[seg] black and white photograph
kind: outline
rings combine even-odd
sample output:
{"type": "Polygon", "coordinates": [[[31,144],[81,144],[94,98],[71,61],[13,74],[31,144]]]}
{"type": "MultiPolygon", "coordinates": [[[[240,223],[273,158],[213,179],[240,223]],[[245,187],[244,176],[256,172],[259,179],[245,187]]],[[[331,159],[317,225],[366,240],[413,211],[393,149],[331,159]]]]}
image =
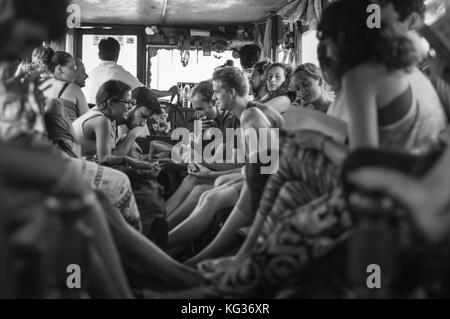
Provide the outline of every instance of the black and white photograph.
{"type": "Polygon", "coordinates": [[[250,318],[277,318],[290,300],[450,299],[450,51],[450,0],[0,0],[0,299],[26,300],[57,299],[123,299],[156,300],[151,309],[165,308],[166,316],[179,318],[227,318],[237,314],[250,318]]]}

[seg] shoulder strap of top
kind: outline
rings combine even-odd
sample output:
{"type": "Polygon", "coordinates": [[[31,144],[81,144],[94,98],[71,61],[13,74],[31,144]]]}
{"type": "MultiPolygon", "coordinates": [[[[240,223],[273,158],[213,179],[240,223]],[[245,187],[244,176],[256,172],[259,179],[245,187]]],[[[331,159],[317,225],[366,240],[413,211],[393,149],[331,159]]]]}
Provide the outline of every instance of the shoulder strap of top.
{"type": "Polygon", "coordinates": [[[58,95],[58,98],[61,98],[62,95],[67,88],[70,84],[69,82],[66,82],[63,86],[58,95]]]}

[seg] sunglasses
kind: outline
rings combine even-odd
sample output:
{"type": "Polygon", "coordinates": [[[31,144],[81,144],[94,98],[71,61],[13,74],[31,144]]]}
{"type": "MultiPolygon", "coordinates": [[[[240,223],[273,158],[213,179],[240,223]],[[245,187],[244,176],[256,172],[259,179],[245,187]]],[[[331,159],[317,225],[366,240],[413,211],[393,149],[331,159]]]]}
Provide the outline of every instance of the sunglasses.
{"type": "Polygon", "coordinates": [[[126,100],[122,100],[120,99],[118,100],[113,100],[113,102],[120,103],[122,103],[128,105],[128,109],[131,110],[136,104],[137,103],[135,99],[126,100]]]}

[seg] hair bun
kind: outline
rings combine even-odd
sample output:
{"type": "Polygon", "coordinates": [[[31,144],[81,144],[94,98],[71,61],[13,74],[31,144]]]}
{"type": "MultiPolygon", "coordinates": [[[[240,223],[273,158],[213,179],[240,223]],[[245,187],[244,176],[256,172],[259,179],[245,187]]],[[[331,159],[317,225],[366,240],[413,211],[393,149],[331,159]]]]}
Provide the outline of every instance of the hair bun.
{"type": "Polygon", "coordinates": [[[55,54],[55,51],[50,47],[45,47],[44,50],[42,57],[42,59],[44,63],[47,67],[49,67],[53,58],[55,54]]]}

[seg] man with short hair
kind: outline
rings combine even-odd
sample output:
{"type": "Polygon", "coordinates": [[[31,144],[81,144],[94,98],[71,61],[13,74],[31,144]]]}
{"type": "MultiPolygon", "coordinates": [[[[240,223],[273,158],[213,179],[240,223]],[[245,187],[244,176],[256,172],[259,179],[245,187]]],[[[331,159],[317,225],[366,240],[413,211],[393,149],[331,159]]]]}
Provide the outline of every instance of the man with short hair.
{"type": "Polygon", "coordinates": [[[437,93],[443,105],[448,120],[450,117],[450,87],[429,65],[428,48],[424,47],[422,38],[417,31],[422,26],[425,15],[426,8],[424,0],[379,0],[379,3],[382,7],[381,15],[382,27],[388,34],[397,34],[407,36],[413,43],[417,49],[422,71],[427,74],[437,93]]]}
{"type": "MultiPolygon", "coordinates": [[[[233,114],[226,110],[219,110],[213,99],[213,86],[211,81],[202,81],[195,86],[191,93],[191,102],[193,107],[199,114],[199,118],[202,122],[202,132],[213,127],[220,129],[224,137],[225,144],[226,129],[229,128],[235,129],[240,127],[239,119],[233,114]]],[[[197,173],[193,175],[188,175],[167,202],[167,210],[169,214],[173,211],[183,202],[184,202],[195,186],[202,185],[213,185],[215,179],[220,176],[233,172],[242,165],[226,163],[222,164],[213,163],[209,165],[205,164],[206,167],[213,170],[207,170],[204,175],[197,173]]],[[[158,141],[153,141],[151,144],[151,154],[164,151],[166,157],[170,156],[173,145],[158,141]]],[[[211,141],[203,141],[203,146],[205,146],[211,141]]]]}
{"type": "MultiPolygon", "coordinates": [[[[261,49],[258,45],[254,44],[249,44],[243,46],[239,51],[240,64],[245,74],[250,82],[254,72],[254,67],[256,63],[260,60],[261,49]]],[[[251,90],[251,94],[255,96],[258,94],[258,91],[254,90],[252,85],[251,90]]]]}
{"type": "MultiPolygon", "coordinates": [[[[101,61],[100,65],[90,72],[88,81],[87,82],[87,95],[88,103],[95,104],[95,97],[101,85],[110,80],[118,80],[130,86],[132,90],[145,85],[139,81],[136,77],[129,72],[125,70],[122,66],[117,64],[121,48],[119,43],[116,39],[109,37],[106,39],[102,39],[98,45],[99,51],[98,55],[101,61]]],[[[159,97],[174,95],[178,93],[178,88],[174,86],[167,91],[152,90],[158,98],[159,97]]]]}
{"type": "MultiPolygon", "coordinates": [[[[257,136],[260,129],[268,129],[271,133],[267,136],[259,136],[259,138],[268,138],[267,149],[263,150],[258,146],[257,151],[252,154],[247,150],[247,162],[245,166],[246,178],[237,202],[221,230],[212,242],[196,256],[186,262],[190,265],[194,265],[200,261],[218,256],[226,251],[234,248],[239,243],[235,235],[240,228],[252,225],[263,190],[270,175],[262,173],[263,168],[273,164],[274,160],[266,164],[262,164],[260,155],[262,151],[270,150],[272,155],[278,152],[277,145],[271,145],[271,134],[276,134],[270,129],[275,128],[281,128],[284,122],[283,117],[272,107],[253,101],[249,95],[249,83],[244,71],[234,67],[226,67],[215,71],[212,78],[214,94],[213,99],[219,108],[230,111],[240,119],[241,126],[246,133],[250,130],[256,130],[257,136]],[[256,158],[256,163],[251,162],[256,158]]],[[[196,225],[196,219],[211,220],[214,216],[199,216],[191,216],[191,224],[196,225]]],[[[178,229],[178,236],[183,235],[182,229],[178,229]]],[[[175,237],[175,233],[171,232],[169,238],[169,244],[171,237],[175,237]]]]}
{"type": "Polygon", "coordinates": [[[122,66],[117,64],[121,48],[119,43],[115,38],[109,37],[106,39],[102,39],[98,46],[99,51],[98,56],[102,62],[95,69],[90,72],[88,82],[87,80],[88,97],[87,95],[88,103],[95,104],[95,98],[101,85],[110,80],[118,80],[126,84],[131,87],[131,90],[144,86],[136,77],[129,72],[125,70],[122,66]]]}
{"type": "Polygon", "coordinates": [[[217,127],[225,134],[227,128],[235,128],[239,127],[239,119],[230,112],[226,110],[219,110],[217,106],[212,99],[214,93],[213,90],[213,86],[211,81],[203,81],[193,88],[191,95],[191,102],[193,107],[197,112],[201,121],[202,119],[202,130],[206,129],[210,127],[217,127]]]}
{"type": "Polygon", "coordinates": [[[253,70],[253,66],[259,61],[261,53],[261,48],[255,44],[247,44],[249,45],[244,45],[239,51],[239,55],[241,66],[244,71],[248,76],[251,75],[251,74],[253,70]]]}
{"type": "MultiPolygon", "coordinates": [[[[236,129],[240,126],[239,119],[230,112],[226,110],[220,111],[212,100],[213,92],[212,82],[208,81],[202,81],[194,87],[191,93],[191,101],[193,108],[197,111],[198,115],[194,120],[201,120],[202,128],[202,133],[209,128],[215,127],[221,130],[224,136],[227,128],[232,128],[236,129]]],[[[166,157],[170,156],[173,145],[159,141],[153,141],[151,144],[151,150],[150,154],[155,155],[158,157],[166,157]]]]}
{"type": "Polygon", "coordinates": [[[410,0],[406,1],[402,0],[380,0],[378,1],[382,8],[381,15],[382,23],[382,27],[387,33],[405,34],[416,28],[418,22],[424,18],[425,14],[425,5],[423,0],[410,0]]]}
{"type": "Polygon", "coordinates": [[[281,115],[273,108],[264,104],[252,101],[249,92],[249,82],[244,72],[236,67],[226,67],[215,71],[213,75],[213,88],[214,92],[213,99],[218,107],[222,109],[231,111],[235,116],[240,117],[241,125],[244,129],[249,127],[258,128],[265,127],[280,128],[284,121],[281,115]]]}

